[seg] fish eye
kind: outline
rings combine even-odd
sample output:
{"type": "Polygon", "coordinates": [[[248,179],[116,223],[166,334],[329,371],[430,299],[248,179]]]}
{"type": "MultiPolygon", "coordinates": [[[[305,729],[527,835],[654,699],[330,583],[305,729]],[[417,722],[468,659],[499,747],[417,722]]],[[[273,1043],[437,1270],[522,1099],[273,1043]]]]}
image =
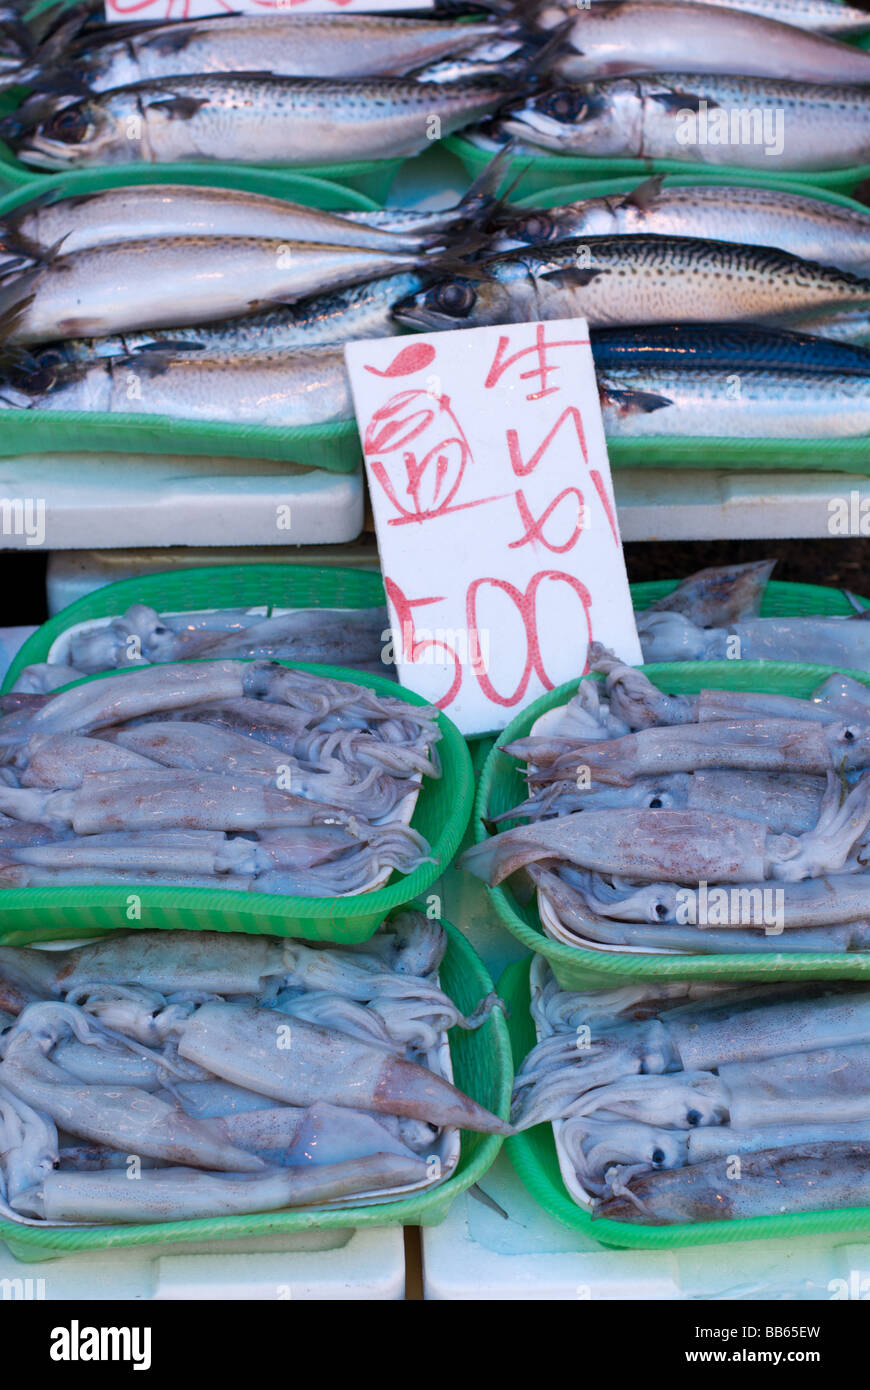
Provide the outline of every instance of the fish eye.
{"type": "Polygon", "coordinates": [[[693,1109],[687,1112],[686,1118],[687,1122],[690,1127],[696,1127],[700,1125],[702,1121],[702,1117],[699,1111],[693,1109]]]}
{"type": "Polygon", "coordinates": [[[560,91],[552,94],[543,100],[542,107],[542,112],[560,122],[571,122],[584,115],[585,109],[583,101],[575,94],[568,91],[560,91]]]}
{"type": "Polygon", "coordinates": [[[52,116],[45,125],[45,134],[64,143],[78,143],[87,133],[88,123],[84,113],[78,107],[68,107],[52,116]]]}
{"type": "Polygon", "coordinates": [[[436,288],[431,294],[431,301],[435,308],[454,317],[466,317],[474,306],[477,295],[471,285],[458,281],[453,281],[436,288]]]}
{"type": "Polygon", "coordinates": [[[523,231],[526,237],[533,243],[545,242],[554,239],[555,233],[555,225],[552,219],[540,212],[529,217],[523,225],[523,231]]]}
{"type": "Polygon", "coordinates": [[[653,1149],[651,1156],[651,1160],[654,1166],[659,1166],[665,1162],[666,1156],[664,1151],[660,1148],[653,1149]]]}

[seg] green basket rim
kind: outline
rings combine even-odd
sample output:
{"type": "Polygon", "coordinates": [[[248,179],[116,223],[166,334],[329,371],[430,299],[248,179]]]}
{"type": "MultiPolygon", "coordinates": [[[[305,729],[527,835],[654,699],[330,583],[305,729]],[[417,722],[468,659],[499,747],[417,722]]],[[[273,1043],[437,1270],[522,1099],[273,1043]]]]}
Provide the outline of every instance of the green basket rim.
{"type": "MultiPolygon", "coordinates": [[[[169,183],[197,187],[224,187],[256,192],[252,186],[263,180],[271,186],[265,196],[287,201],[301,201],[301,193],[315,195],[325,192],[332,196],[347,196],[349,210],[376,211],[379,205],[364,193],[323,177],[286,170],[217,163],[208,166],[180,163],[176,165],[140,165],[100,166],[59,172],[42,176],[36,189],[30,181],[0,195],[0,219],[48,193],[57,192],[58,200],[123,187],[169,183]],[[213,182],[202,184],[203,172],[214,175],[213,182]],[[291,191],[293,185],[298,185],[298,192],[291,191]],[[286,183],[286,193],[280,189],[286,183]]],[[[318,208],[318,203],[305,204],[318,208]]]]}
{"type": "MultiPolygon", "coordinates": [[[[747,954],[659,955],[573,947],[547,938],[542,927],[532,928],[514,910],[512,893],[502,885],[484,888],[502,924],[531,951],[544,956],[556,965],[598,976],[688,979],[692,978],[777,979],[787,974],[793,977],[846,978],[870,974],[870,951],[841,954],[818,952],[747,954]]],[[[669,677],[687,678],[699,687],[728,689],[736,667],[750,676],[757,676],[760,688],[769,688],[783,675],[799,674],[817,684],[833,674],[844,674],[870,687],[870,673],[805,663],[770,661],[727,660],[647,664],[637,668],[663,689],[669,677]]],[[[581,682],[574,679],[542,695],[517,715],[498,737],[505,744],[525,735],[538,717],[572,697],[581,682]]],[[[479,843],[490,838],[483,822],[489,818],[491,790],[506,757],[494,743],[480,776],[472,815],[475,841],[479,843]]],[[[601,680],[598,676],[587,675],[579,679],[601,680]]]]}
{"type": "MultiPolygon", "coordinates": [[[[426,1224],[427,1219],[442,1219],[451,1201],[481,1178],[497,1156],[503,1141],[499,1135],[474,1135],[478,1147],[468,1155],[469,1133],[460,1130],[461,1152],[457,1170],[444,1184],[425,1193],[370,1206],[323,1210],[286,1209],[282,1212],[130,1225],[92,1226],[76,1230],[27,1227],[0,1217],[0,1240],[60,1255],[85,1250],[199,1241],[239,1239],[316,1229],[373,1226],[426,1224]]],[[[481,1031],[486,1030],[489,1063],[498,1088],[498,1103],[494,1108],[502,1119],[508,1116],[512,1080],[511,1047],[506,1023],[501,1011],[495,1008],[481,1031]]],[[[464,981],[479,990],[481,998],[493,990],[493,982],[480,958],[456,926],[442,919],[448,938],[447,954],[457,965],[464,981]]]]}
{"type": "MultiPolygon", "coordinates": [[[[648,176],[658,173],[685,173],[687,169],[709,170],[709,166],[694,164],[688,161],[627,157],[560,155],[535,151],[514,154],[511,167],[515,177],[519,171],[516,166],[523,162],[523,172],[544,168],[558,178],[560,174],[582,176],[584,171],[601,176],[604,169],[609,170],[614,178],[625,176],[648,176]]],[[[806,185],[810,190],[856,184],[870,177],[870,163],[835,169],[783,171],[782,176],[771,170],[759,176],[769,187],[778,187],[781,181],[802,182],[801,174],[806,176],[806,185]]],[[[464,163],[478,169],[491,159],[492,153],[481,149],[460,132],[448,137],[444,144],[464,163]]],[[[758,176],[760,171],[742,166],[717,165],[717,172],[741,182],[753,176],[758,176]]]]}
{"type": "MultiPolygon", "coordinates": [[[[677,1223],[666,1226],[641,1226],[604,1217],[595,1219],[572,1200],[559,1171],[551,1122],[509,1137],[504,1147],[524,1186],[553,1218],[606,1246],[641,1249],[671,1249],[703,1244],[727,1244],[750,1240],[763,1240],[835,1232],[870,1230],[870,1206],[801,1212],[764,1217],[738,1218],[717,1222],[677,1223]]],[[[498,980],[498,992],[509,1007],[508,1026],[515,1070],[535,1037],[529,1009],[531,961],[527,959],[509,965],[498,980]]]]}
{"type": "MultiPolygon", "coordinates": [[[[466,829],[473,799],[473,778],[470,755],[465,740],[451,720],[439,709],[437,720],[442,737],[437,746],[442,759],[442,776],[455,779],[451,809],[436,839],[430,842],[434,860],[405,875],[392,874],[386,886],[376,890],[337,898],[308,898],[291,895],[259,894],[233,890],[122,885],[122,895],[135,894],[144,908],[176,910],[193,914],[213,913],[226,923],[197,928],[191,923],[188,929],[247,930],[285,935],[301,935],[299,924],[307,919],[339,926],[374,919],[368,937],[389,911],[423,895],[453,861],[466,829]],[[247,928],[233,924],[248,922],[247,928]]],[[[0,931],[15,929],[14,916],[68,908],[120,909],[118,886],[89,886],[4,889],[0,895],[0,931]]],[[[430,702],[383,676],[363,675],[345,667],[280,661],[279,665],[371,688],[380,694],[394,696],[418,707],[430,702]]],[[[134,676],[136,667],[121,671],[97,673],[60,688],[66,690],[115,675],[134,676]]],[[[424,777],[412,821],[412,826],[428,787],[424,777]]],[[[176,929],[155,921],[148,929],[176,929]]],[[[186,662],[155,665],[192,665],[208,663],[186,662]]],[[[130,929],[129,921],[114,927],[130,929]]]]}
{"type": "MultiPolygon", "coordinates": [[[[638,186],[637,176],[622,175],[586,182],[558,184],[517,200],[515,206],[520,208],[551,207],[570,202],[630,192],[638,186]]],[[[777,180],[776,191],[814,198],[818,201],[831,202],[867,214],[867,207],[855,199],[834,189],[803,182],[797,177],[790,179],[777,180]]],[[[703,174],[700,170],[696,173],[668,173],[663,176],[663,186],[668,187],[717,186],[725,187],[730,185],[732,180],[720,177],[709,171],[703,174]]],[[[742,186],[769,187],[766,176],[761,174],[751,180],[748,173],[740,181],[742,186]]]]}
{"type": "MultiPolygon", "coordinates": [[[[248,564],[202,566],[194,569],[163,570],[113,581],[90,591],[64,607],[38,627],[26,640],[15,654],[0,685],[0,694],[8,692],[25,666],[43,661],[57,638],[68,629],[90,619],[119,616],[133,603],[147,603],[168,580],[176,580],[180,588],[189,581],[220,583],[223,578],[236,580],[245,588],[249,582],[262,590],[262,602],[283,603],[282,588],[316,580],[320,592],[333,586],[333,581],[357,582],[362,588],[371,588],[371,607],[386,602],[380,572],[344,566],[322,566],[261,562],[248,564]]],[[[346,600],[337,606],[352,608],[370,606],[368,602],[353,603],[346,600]]],[[[305,607],[331,607],[330,602],[314,605],[308,602],[305,607]]]]}

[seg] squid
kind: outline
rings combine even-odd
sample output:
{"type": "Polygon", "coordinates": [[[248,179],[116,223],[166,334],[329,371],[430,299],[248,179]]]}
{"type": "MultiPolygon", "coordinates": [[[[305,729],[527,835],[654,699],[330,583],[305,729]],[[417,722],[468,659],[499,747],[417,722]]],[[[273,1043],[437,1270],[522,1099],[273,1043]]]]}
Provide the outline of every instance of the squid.
{"type": "Polygon", "coordinates": [[[136,1086],[99,1086],[83,1084],[47,1056],[59,1039],[71,1031],[81,1042],[100,1044],[93,1027],[82,1012],[69,1004],[41,1003],[27,1007],[4,1038],[0,1083],[23,1101],[48,1116],[68,1133],[126,1151],[196,1166],[242,1172],[260,1170],[264,1165],[257,1157],[231,1144],[220,1121],[202,1122],[188,1117],[179,1106],[136,1086]]]}
{"type": "MultiPolygon", "coordinates": [[[[744,1063],[753,1063],[782,1056],[785,1046],[791,1054],[823,1054],[829,1059],[836,1056],[835,1050],[870,1043],[870,991],[863,990],[817,998],[799,997],[735,1009],[733,1004],[696,1006],[670,1010],[663,1019],[601,1025],[586,1047],[578,1048],[576,1037],[557,1034],[545,1039],[528,1054],[516,1076],[514,1123],[523,1128],[561,1112],[539,1114],[538,1094],[544,1097],[543,1105],[551,1110],[544,1088],[551,1088],[555,1072],[561,1088],[572,1087],[575,1102],[596,1089],[635,1078],[649,1091],[649,1079],[674,1072],[697,1073],[744,1063]]],[[[806,1066],[825,1068],[827,1062],[811,1055],[806,1066]]]]}
{"type": "Polygon", "coordinates": [[[867,1206],[870,1202],[870,1142],[832,1139],[824,1142],[765,1149],[740,1156],[739,1167],[720,1156],[682,1168],[645,1173],[632,1178],[629,1190],[601,1201],[593,1216],[658,1225],[758,1217],[821,1209],[867,1206]]]}
{"type": "Polygon", "coordinates": [[[735,883],[773,878],[793,881],[842,870],[870,824],[870,776],[860,779],[843,799],[839,779],[829,774],[816,827],[800,836],[772,834],[762,823],[707,811],[618,809],[604,812],[583,812],[508,830],[468,849],[459,864],[493,886],[521,868],[544,860],[561,859],[585,869],[646,881],[672,880],[735,883]]]}
{"type": "Polygon", "coordinates": [[[20,786],[70,790],[80,787],[85,777],[91,773],[118,770],[153,769],[159,767],[159,762],[117,746],[106,740],[74,734],[35,734],[16,752],[15,761],[22,768],[20,786]]]}
{"type": "Polygon", "coordinates": [[[729,627],[701,628],[680,613],[649,612],[638,615],[637,625],[644,661],[648,663],[696,660],[727,659],[736,638],[742,659],[765,659],[815,663],[849,669],[867,670],[870,662],[870,628],[862,615],[845,618],[780,616],[739,620],[729,627]]]}
{"type": "Polygon", "coordinates": [[[759,612],[764,591],[776,564],[775,559],[728,566],[705,568],[687,577],[669,594],[654,602],[645,613],[672,612],[684,614],[700,627],[726,626],[745,617],[756,616],[759,612]]]}
{"type": "Polygon", "coordinates": [[[591,671],[605,676],[605,688],[609,701],[610,715],[634,731],[657,726],[673,726],[694,723],[697,718],[697,697],[673,696],[662,692],[643,672],[620,661],[614,654],[597,642],[593,642],[588,649],[587,660],[591,671]]]}
{"type": "Polygon", "coordinates": [[[44,1179],[54,1168],[58,1160],[58,1133],[55,1125],[47,1116],[35,1110],[4,1086],[0,1086],[0,1200],[11,1204],[21,1192],[44,1179]]]}
{"type": "Polygon", "coordinates": [[[831,771],[860,769],[870,763],[870,722],[851,724],[842,721],[820,724],[804,720],[761,717],[716,721],[673,727],[650,727],[617,739],[587,743],[532,737],[520,739],[505,747],[507,753],[535,764],[528,776],[531,784],[577,777],[577,767],[588,767],[591,780],[618,786],[628,785],[638,776],[724,768],[823,775],[831,771]]]}

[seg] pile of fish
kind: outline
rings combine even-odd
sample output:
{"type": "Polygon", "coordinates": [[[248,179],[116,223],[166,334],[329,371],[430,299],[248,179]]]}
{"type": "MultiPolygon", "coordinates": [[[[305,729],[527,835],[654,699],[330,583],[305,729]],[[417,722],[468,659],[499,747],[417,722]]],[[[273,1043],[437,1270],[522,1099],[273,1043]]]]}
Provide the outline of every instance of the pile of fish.
{"type": "Polygon", "coordinates": [[[716,166],[739,166],[767,172],[815,171],[864,165],[870,156],[870,54],[846,41],[870,33],[867,11],[823,0],[752,0],[751,4],[718,0],[597,0],[580,10],[571,0],[545,0],[536,8],[539,27],[560,37],[559,48],[549,66],[549,86],[483,123],[471,137],[488,150],[513,137],[524,149],[570,156],[669,160],[716,166]]]}
{"type": "Polygon", "coordinates": [[[589,656],[592,671],[604,675],[604,683],[583,679],[574,698],[528,735],[505,746],[504,752],[526,763],[529,797],[491,824],[525,819],[467,850],[460,863],[492,887],[522,870],[537,890],[542,923],[548,934],[571,945],[700,954],[866,951],[870,940],[870,689],[853,678],[833,673],[806,699],[736,690],[703,690],[696,696],[670,695],[593,643],[589,656]]]}
{"type": "Polygon", "coordinates": [[[544,29],[532,32],[514,18],[404,18],[391,15],[305,15],[282,13],[219,16],[158,23],[108,25],[78,8],[59,14],[5,72],[3,83],[29,91],[17,110],[3,121],[0,132],[21,160],[40,169],[61,169],[120,164],[218,161],[285,166],[331,165],[414,156],[435,141],[489,116],[530,90],[536,63],[552,42],[544,29]]]}
{"type": "Polygon", "coordinates": [[[57,693],[5,696],[0,729],[0,888],[89,884],[190,887],[322,897],[367,891],[397,870],[406,874],[432,859],[430,845],[407,823],[423,777],[439,777],[437,711],[352,684],[268,661],[214,660],[156,665],[106,676],[57,693]]]}
{"type": "Polygon", "coordinates": [[[457,1160],[456,1128],[504,1135],[509,1126],[452,1085],[444,1075],[447,1029],[477,1028],[498,1001],[491,995],[466,1019],[439,986],[437,972],[447,943],[442,926],[413,911],[396,914],[363,947],[318,949],[289,939],[200,932],[113,933],[92,944],[64,951],[0,947],[0,1213],[23,1224],[151,1222],[269,1211],[383,1197],[443,1180],[457,1160]]]}
{"type": "Polygon", "coordinates": [[[592,1207],[596,1216],[649,1225],[727,1220],[870,1205],[870,992],[862,986],[777,984],[739,989],[731,986],[646,985],[586,994],[562,991],[540,958],[533,965],[532,1011],[540,1040],[516,1073],[512,1119],[520,1130],[551,1120],[563,1170],[574,1177],[572,1197],[592,1207]]]}
{"type": "Polygon", "coordinates": [[[402,332],[579,316],[589,319],[606,433],[611,437],[677,436],[815,438],[858,437],[870,434],[870,348],[859,343],[870,330],[870,215],[798,194],[734,187],[663,187],[658,179],[624,198],[592,199],[545,211],[502,207],[493,196],[505,170],[500,155],[459,204],[440,212],[327,213],[240,190],[154,183],[24,203],[0,226],[0,408],[121,414],[294,428],[353,420],[353,411],[342,351],[347,341],[402,332]],[[460,265],[451,249],[467,245],[472,223],[478,248],[460,265]],[[718,238],[752,238],[752,245],[718,238]]]}
{"type": "Polygon", "coordinates": [[[155,663],[222,658],[270,660],[343,666],[371,674],[391,674],[395,668],[385,660],[390,632],[386,607],[341,609],[317,608],[266,612],[262,609],[218,609],[161,614],[147,605],[135,603],[124,614],[101,623],[89,623],[73,631],[57,654],[51,653],[48,661],[25,667],[12,687],[13,693],[47,693],[90,674],[155,663]]]}

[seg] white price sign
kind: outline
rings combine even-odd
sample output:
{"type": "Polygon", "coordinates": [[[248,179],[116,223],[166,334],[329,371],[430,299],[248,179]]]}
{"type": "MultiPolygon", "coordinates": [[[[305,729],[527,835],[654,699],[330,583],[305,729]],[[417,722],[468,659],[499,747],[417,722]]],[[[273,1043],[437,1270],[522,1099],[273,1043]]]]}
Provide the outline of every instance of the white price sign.
{"type": "Polygon", "coordinates": [[[148,22],[192,19],[231,13],[259,14],[282,13],[364,13],[397,10],[430,10],[434,8],[434,0],[233,0],[232,4],[222,3],[222,0],[105,0],[105,17],[108,22],[148,22]]]}
{"type": "Polygon", "coordinates": [[[632,665],[642,661],[620,540],[587,324],[578,319],[455,331],[354,343],[345,348],[371,495],[400,681],[444,709],[467,736],[502,729],[520,708],[545,691],[584,673],[589,643],[598,639],[632,665]]]}

